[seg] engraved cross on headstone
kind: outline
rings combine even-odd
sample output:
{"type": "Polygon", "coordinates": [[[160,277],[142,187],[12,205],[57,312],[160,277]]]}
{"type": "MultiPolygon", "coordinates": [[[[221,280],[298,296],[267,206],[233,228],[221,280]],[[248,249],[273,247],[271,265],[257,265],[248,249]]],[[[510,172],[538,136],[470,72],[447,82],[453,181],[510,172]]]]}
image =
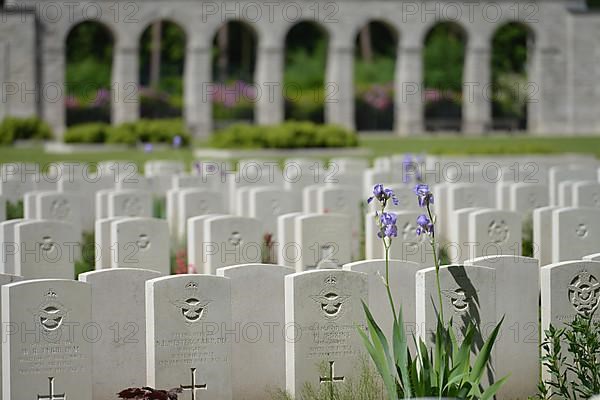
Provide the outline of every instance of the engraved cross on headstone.
{"type": "Polygon", "coordinates": [[[191,391],[191,398],[192,400],[196,400],[196,394],[198,390],[207,390],[207,384],[197,384],[196,381],[196,368],[191,368],[191,384],[189,385],[180,385],[180,388],[184,391],[191,391]]]}
{"type": "Polygon", "coordinates": [[[61,394],[55,394],[54,391],[54,377],[48,377],[49,383],[49,394],[47,395],[39,395],[38,393],[37,400],[66,400],[66,396],[65,393],[61,394]]]}
{"type": "Polygon", "coordinates": [[[335,361],[329,361],[329,372],[328,376],[324,377],[320,377],[320,380],[319,380],[321,384],[326,383],[331,383],[344,382],[345,378],[344,376],[340,376],[336,377],[335,374],[335,361]]]}

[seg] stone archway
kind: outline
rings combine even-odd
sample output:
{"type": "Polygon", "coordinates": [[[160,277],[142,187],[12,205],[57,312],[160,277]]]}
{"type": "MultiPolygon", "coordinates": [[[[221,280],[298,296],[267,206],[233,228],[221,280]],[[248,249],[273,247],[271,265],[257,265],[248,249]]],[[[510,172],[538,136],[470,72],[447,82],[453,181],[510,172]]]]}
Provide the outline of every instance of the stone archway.
{"type": "Polygon", "coordinates": [[[326,95],[325,88],[326,72],[329,36],[325,28],[314,22],[303,21],[294,25],[287,33],[285,41],[284,92],[285,104],[285,119],[304,120],[319,122],[325,122],[325,110],[324,103],[326,95]]]}
{"type": "Polygon", "coordinates": [[[423,51],[423,58],[424,116],[425,130],[430,131],[460,131],[462,127],[464,70],[467,42],[467,33],[459,24],[452,22],[440,22],[432,27],[426,34],[423,51]]]}
{"type": "Polygon", "coordinates": [[[520,130],[524,131],[528,129],[528,96],[532,91],[530,87],[531,83],[531,60],[535,50],[535,38],[531,28],[519,22],[509,22],[497,28],[494,33],[491,46],[491,66],[492,88],[491,92],[492,100],[492,130],[515,131],[520,130]]]}
{"type": "Polygon", "coordinates": [[[258,35],[254,27],[244,21],[232,20],[221,25],[217,30],[213,38],[212,79],[214,86],[212,92],[212,108],[213,126],[218,129],[236,122],[254,122],[255,103],[258,95],[254,80],[257,56],[258,40],[258,35]]]}
{"type": "Polygon", "coordinates": [[[90,122],[101,122],[110,123],[111,119],[112,79],[112,66],[114,55],[115,36],[109,27],[98,21],[83,21],[71,27],[66,37],[65,44],[65,81],[66,93],[65,100],[66,126],[90,122]]]}
{"type": "Polygon", "coordinates": [[[180,117],[182,113],[182,108],[184,93],[184,71],[187,39],[185,30],[176,22],[166,19],[154,21],[145,28],[140,37],[139,50],[139,83],[140,117],[150,119],[180,117]]]}
{"type": "Polygon", "coordinates": [[[355,125],[357,130],[370,131],[392,131],[394,127],[394,80],[398,41],[398,33],[390,24],[377,20],[372,20],[363,25],[356,36],[354,59],[355,116],[355,125]]]}

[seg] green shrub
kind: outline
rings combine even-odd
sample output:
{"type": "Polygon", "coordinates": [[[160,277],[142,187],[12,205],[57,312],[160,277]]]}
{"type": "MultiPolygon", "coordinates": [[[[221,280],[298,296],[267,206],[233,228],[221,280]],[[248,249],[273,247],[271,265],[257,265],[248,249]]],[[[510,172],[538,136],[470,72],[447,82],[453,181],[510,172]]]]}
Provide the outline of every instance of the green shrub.
{"type": "Polygon", "coordinates": [[[48,124],[36,117],[25,118],[7,117],[0,124],[0,144],[6,145],[11,144],[16,140],[34,139],[39,140],[51,139],[53,136],[52,131],[48,124]]]}
{"type": "Polygon", "coordinates": [[[146,143],[172,143],[174,138],[178,136],[182,137],[182,146],[188,145],[191,141],[191,137],[182,120],[178,119],[145,120],[143,119],[135,122],[125,123],[115,126],[111,126],[104,123],[97,123],[77,125],[69,128],[65,135],[65,142],[70,143],[109,143],[133,145],[141,142],[146,143]]]}
{"type": "Polygon", "coordinates": [[[64,139],[65,143],[104,143],[106,140],[111,130],[111,125],[104,123],[85,123],[87,124],[82,124],[71,127],[65,132],[64,139]]]}
{"type": "Polygon", "coordinates": [[[220,148],[311,148],[334,147],[354,147],[358,145],[358,139],[356,134],[340,126],[334,125],[318,125],[311,122],[299,122],[293,121],[273,126],[261,126],[246,124],[236,124],[215,133],[211,139],[212,146],[220,148]]]}

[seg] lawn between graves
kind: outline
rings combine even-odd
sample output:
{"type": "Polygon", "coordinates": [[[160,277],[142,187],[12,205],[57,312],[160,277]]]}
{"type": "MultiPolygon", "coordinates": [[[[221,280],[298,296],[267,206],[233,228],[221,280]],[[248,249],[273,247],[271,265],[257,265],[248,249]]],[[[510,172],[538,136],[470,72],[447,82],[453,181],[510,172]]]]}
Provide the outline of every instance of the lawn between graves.
{"type": "MultiPolygon", "coordinates": [[[[422,137],[399,137],[388,134],[361,134],[360,139],[360,146],[370,149],[372,157],[376,157],[401,153],[448,154],[462,155],[475,154],[540,154],[579,153],[592,154],[600,159],[600,136],[576,136],[552,137],[517,135],[491,135],[479,137],[473,137],[444,134],[430,135],[422,137]]],[[[105,160],[125,160],[135,162],[141,167],[145,161],[152,159],[165,159],[180,160],[189,166],[194,158],[192,148],[180,149],[158,149],[152,152],[147,152],[137,149],[109,152],[83,152],[68,154],[55,154],[45,153],[41,147],[20,148],[14,147],[0,147],[0,163],[19,162],[36,162],[43,166],[60,161],[73,161],[94,163],[105,160]]],[[[203,142],[196,142],[194,148],[206,148],[207,144],[203,142]]]]}

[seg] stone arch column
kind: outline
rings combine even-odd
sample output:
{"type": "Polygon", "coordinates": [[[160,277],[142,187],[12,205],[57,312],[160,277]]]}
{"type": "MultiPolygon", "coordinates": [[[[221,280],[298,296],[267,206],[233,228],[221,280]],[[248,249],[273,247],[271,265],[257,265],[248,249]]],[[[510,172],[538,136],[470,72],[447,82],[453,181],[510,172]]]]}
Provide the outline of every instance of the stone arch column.
{"type": "Polygon", "coordinates": [[[257,123],[263,125],[271,125],[283,122],[284,118],[283,80],[284,62],[284,48],[280,46],[264,44],[259,39],[255,71],[254,84],[256,85],[258,97],[255,106],[255,114],[257,123]]]}
{"type": "Polygon", "coordinates": [[[328,123],[338,124],[354,131],[355,126],[354,119],[354,96],[353,71],[354,67],[353,46],[348,43],[337,43],[330,38],[326,65],[325,88],[325,121],[328,123]]]}
{"type": "Polygon", "coordinates": [[[462,129],[465,134],[474,135],[480,135],[487,131],[491,130],[491,124],[492,120],[491,115],[491,49],[488,43],[475,43],[467,45],[463,77],[463,116],[462,129]]]}
{"type": "Polygon", "coordinates": [[[423,48],[418,45],[399,44],[396,66],[394,83],[395,91],[395,125],[398,135],[403,136],[422,134],[424,131],[424,111],[422,94],[423,84],[423,48]]]}
{"type": "Polygon", "coordinates": [[[139,73],[139,55],[138,44],[116,42],[113,53],[113,61],[111,78],[112,82],[112,102],[111,119],[113,124],[119,124],[127,122],[133,122],[139,120],[140,110],[139,87],[138,77],[139,73]]]}
{"type": "Polygon", "coordinates": [[[191,39],[187,40],[184,73],[184,96],[185,100],[184,117],[187,127],[194,136],[199,137],[209,137],[212,130],[212,107],[211,96],[213,89],[211,74],[212,62],[212,54],[210,45],[206,43],[199,43],[191,39]]]}
{"type": "Polygon", "coordinates": [[[66,127],[66,118],[65,97],[67,94],[67,88],[65,82],[66,52],[66,46],[49,46],[47,45],[43,47],[40,64],[41,68],[41,87],[39,88],[40,104],[42,118],[52,127],[57,140],[61,141],[66,127]]]}

